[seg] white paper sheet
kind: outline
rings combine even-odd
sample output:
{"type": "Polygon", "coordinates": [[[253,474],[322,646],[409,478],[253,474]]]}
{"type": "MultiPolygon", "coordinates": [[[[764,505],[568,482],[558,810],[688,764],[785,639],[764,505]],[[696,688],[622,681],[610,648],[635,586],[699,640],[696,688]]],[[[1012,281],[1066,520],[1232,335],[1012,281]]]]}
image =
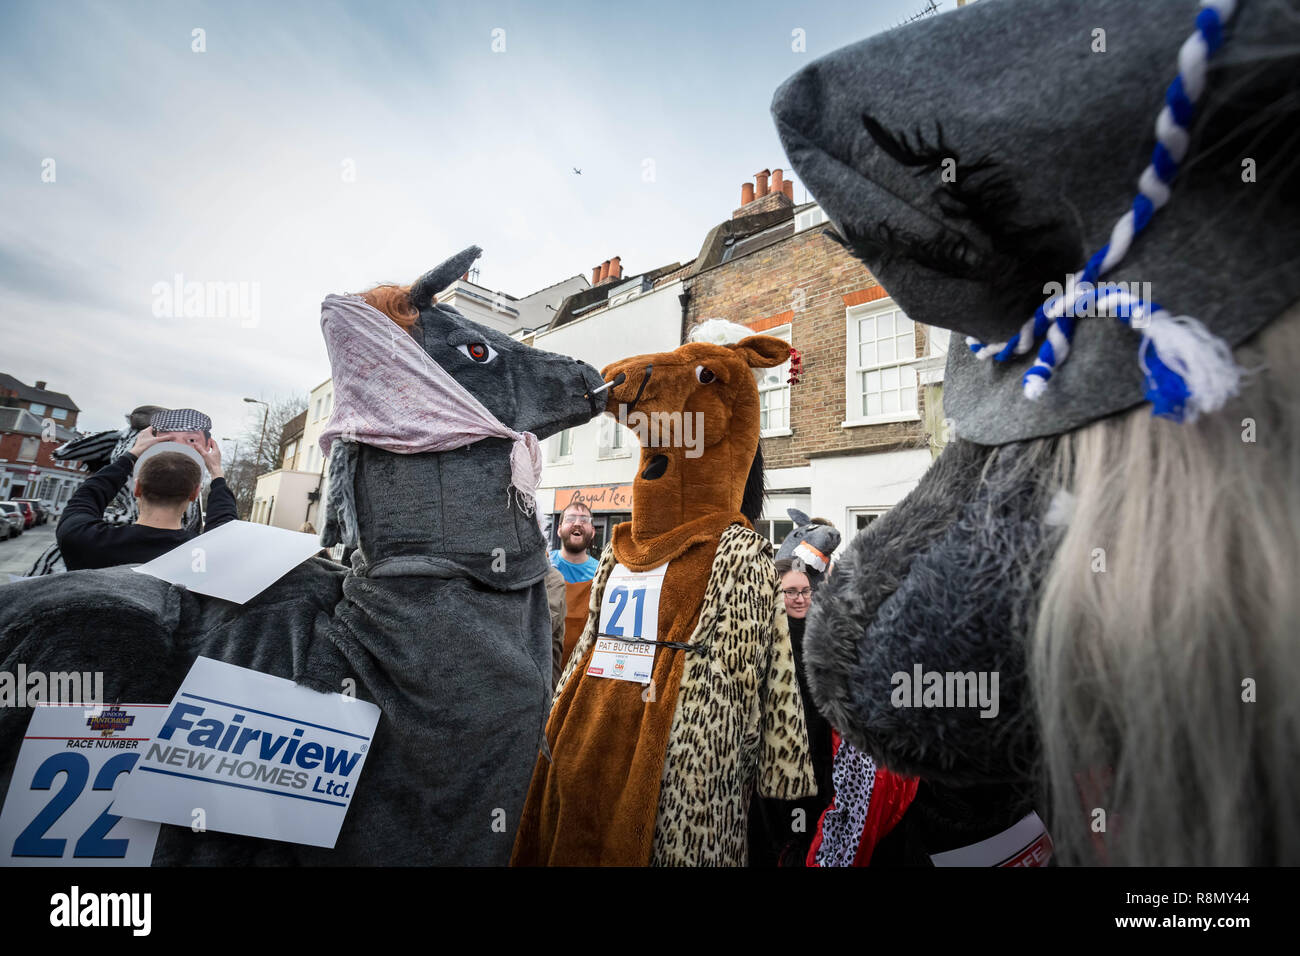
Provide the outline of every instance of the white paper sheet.
{"type": "Polygon", "coordinates": [[[242,604],[250,600],[298,565],[320,551],[321,547],[317,536],[244,521],[233,521],[205,533],[134,569],[196,592],[242,604]]]}

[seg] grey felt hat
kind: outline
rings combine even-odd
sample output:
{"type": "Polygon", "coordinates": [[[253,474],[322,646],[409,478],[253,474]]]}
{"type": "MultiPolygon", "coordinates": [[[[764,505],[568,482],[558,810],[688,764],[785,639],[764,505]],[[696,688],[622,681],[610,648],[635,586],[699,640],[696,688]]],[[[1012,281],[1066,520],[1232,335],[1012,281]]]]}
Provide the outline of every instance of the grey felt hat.
{"type": "MultiPolygon", "coordinates": [[[[952,330],[943,403],[961,438],[992,445],[1064,432],[1145,401],[1144,376],[1137,357],[1142,335],[1113,318],[1079,318],[1070,351],[1040,398],[1027,399],[1021,382],[1039,348],[1004,362],[975,358],[965,338],[1004,343],[1043,305],[1047,283],[1065,284],[1103,245],[1138,193],[1138,179],[1152,159],[1155,119],[1179,70],[1179,48],[1197,28],[1197,0],[983,0],[867,39],[811,63],[779,87],[771,109],[790,161],[845,243],[913,320],[952,330]]],[[[1300,297],[1300,0],[1240,0],[1208,65],[1205,86],[1189,126],[1190,144],[1167,201],[1102,281],[1133,284],[1170,313],[1194,317],[1227,344],[1236,347],[1300,297]]]]}

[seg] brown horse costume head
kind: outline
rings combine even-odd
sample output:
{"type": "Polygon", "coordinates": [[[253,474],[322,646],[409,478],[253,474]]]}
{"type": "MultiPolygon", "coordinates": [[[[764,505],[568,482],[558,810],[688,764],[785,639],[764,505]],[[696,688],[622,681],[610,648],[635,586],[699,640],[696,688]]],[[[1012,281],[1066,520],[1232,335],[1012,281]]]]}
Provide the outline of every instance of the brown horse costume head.
{"type": "Polygon", "coordinates": [[[692,341],[672,351],[638,356],[613,363],[601,371],[606,381],[622,381],[609,389],[606,411],[637,433],[642,445],[640,466],[633,492],[633,538],[640,543],[699,518],[721,512],[744,514],[751,522],[758,517],[762,494],[762,464],[759,449],[760,398],[751,370],[779,366],[791,356],[789,344],[772,336],[752,335],[731,346],[692,341]]]}

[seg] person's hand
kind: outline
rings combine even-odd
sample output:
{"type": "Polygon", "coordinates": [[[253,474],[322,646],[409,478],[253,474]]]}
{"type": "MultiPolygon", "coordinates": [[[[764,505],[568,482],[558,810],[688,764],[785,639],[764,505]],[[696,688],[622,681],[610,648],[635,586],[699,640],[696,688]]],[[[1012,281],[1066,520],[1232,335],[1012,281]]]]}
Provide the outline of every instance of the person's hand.
{"type": "Polygon", "coordinates": [[[215,440],[207,439],[205,446],[202,441],[194,444],[203,459],[210,475],[214,479],[223,477],[220,446],[215,440]]]}
{"type": "Polygon", "coordinates": [[[154,445],[170,440],[169,436],[156,434],[152,427],[146,427],[139,432],[135,442],[130,450],[131,454],[138,458],[146,450],[154,445]]]}

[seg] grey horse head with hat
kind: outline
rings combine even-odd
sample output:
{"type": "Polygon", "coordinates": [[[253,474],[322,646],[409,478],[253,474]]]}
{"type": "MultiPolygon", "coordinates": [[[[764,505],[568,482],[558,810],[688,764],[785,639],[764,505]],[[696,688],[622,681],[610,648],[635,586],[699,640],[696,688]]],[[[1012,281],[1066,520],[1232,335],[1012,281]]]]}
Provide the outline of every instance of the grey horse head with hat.
{"type": "Polygon", "coordinates": [[[1183,412],[1184,391],[1200,385],[1217,400],[1230,393],[1238,375],[1225,361],[1228,347],[1238,345],[1300,298],[1300,192],[1294,153],[1297,106],[1296,30],[1300,15],[1294,0],[1171,0],[1139,7],[1127,0],[983,0],[965,8],[855,43],[811,63],[777,90],[772,109],[787,155],[849,250],[862,259],[912,319],[955,332],[946,370],[944,406],[962,438],[990,445],[1060,433],[1150,400],[1159,411],[1183,412]],[[1062,320],[1071,284],[1085,275],[1095,294],[1062,320]],[[1120,291],[1121,321],[1105,317],[1105,284],[1120,291]],[[1157,350],[1182,377],[1171,381],[1153,353],[1157,350]],[[1155,312],[1156,307],[1199,319],[1199,326],[1155,312]]]}

